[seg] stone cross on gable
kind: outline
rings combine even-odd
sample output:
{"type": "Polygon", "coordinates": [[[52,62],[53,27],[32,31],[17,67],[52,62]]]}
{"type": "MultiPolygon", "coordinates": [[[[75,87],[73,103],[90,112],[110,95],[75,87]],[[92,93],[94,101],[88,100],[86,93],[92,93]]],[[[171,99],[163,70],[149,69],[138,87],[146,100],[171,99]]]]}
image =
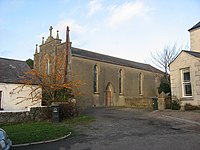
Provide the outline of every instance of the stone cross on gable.
{"type": "Polygon", "coordinates": [[[52,37],[52,31],[53,27],[51,25],[49,30],[50,32],[50,37],[52,37]]]}

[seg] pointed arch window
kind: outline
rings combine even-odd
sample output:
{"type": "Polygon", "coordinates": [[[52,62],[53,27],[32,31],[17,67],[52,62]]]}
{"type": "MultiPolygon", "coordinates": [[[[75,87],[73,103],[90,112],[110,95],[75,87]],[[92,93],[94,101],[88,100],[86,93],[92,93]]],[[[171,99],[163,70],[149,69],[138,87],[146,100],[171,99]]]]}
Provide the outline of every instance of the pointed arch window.
{"type": "Polygon", "coordinates": [[[143,95],[143,81],[144,77],[143,73],[140,72],[139,75],[139,94],[142,95],[143,95]]]}
{"type": "Polygon", "coordinates": [[[99,78],[99,68],[96,64],[93,69],[93,89],[94,93],[97,93],[98,92],[99,78]]]}
{"type": "Polygon", "coordinates": [[[119,71],[119,93],[122,94],[123,94],[123,83],[124,77],[123,70],[121,68],[119,71]]]}
{"type": "Polygon", "coordinates": [[[2,110],[2,91],[0,91],[0,110],[2,110]]]}
{"type": "Polygon", "coordinates": [[[50,62],[49,58],[47,58],[46,69],[46,74],[49,75],[50,73],[50,62]]]}

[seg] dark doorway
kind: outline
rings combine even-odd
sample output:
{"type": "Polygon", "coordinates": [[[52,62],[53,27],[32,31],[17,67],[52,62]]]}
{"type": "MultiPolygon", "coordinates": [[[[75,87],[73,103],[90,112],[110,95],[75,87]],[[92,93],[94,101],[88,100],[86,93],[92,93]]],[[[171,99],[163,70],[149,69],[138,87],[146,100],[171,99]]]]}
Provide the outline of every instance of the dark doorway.
{"type": "Polygon", "coordinates": [[[106,88],[106,97],[105,102],[106,106],[111,106],[112,104],[112,86],[109,82],[106,88]]]}

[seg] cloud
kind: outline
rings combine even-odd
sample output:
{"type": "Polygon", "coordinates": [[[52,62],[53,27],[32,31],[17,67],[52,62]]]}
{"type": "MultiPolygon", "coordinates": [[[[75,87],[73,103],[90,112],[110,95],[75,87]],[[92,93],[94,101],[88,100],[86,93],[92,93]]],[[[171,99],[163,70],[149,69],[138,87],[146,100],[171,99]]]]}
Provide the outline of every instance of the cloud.
{"type": "Polygon", "coordinates": [[[111,15],[109,16],[108,20],[109,26],[114,27],[125,22],[132,20],[134,17],[139,16],[144,16],[150,9],[145,6],[143,2],[134,2],[136,3],[130,2],[126,2],[121,5],[115,6],[117,5],[112,6],[108,8],[109,10],[111,15]]]}
{"type": "Polygon", "coordinates": [[[101,0],[91,0],[88,4],[89,9],[88,16],[90,16],[99,11],[103,9],[103,7],[101,3],[101,0]]]}
{"type": "Polygon", "coordinates": [[[64,32],[65,33],[67,25],[68,26],[69,26],[70,29],[73,30],[74,33],[76,33],[80,34],[85,32],[86,31],[84,27],[80,25],[74,20],[61,20],[63,21],[59,21],[55,26],[55,29],[59,30],[60,32],[64,32]]]}

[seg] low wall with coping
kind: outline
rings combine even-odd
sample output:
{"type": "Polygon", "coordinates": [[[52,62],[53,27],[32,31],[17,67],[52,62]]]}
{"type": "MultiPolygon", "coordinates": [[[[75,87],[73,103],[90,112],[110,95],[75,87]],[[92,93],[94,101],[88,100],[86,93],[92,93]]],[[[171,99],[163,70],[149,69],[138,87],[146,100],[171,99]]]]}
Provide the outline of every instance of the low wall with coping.
{"type": "Polygon", "coordinates": [[[34,107],[30,108],[30,110],[24,111],[8,112],[10,111],[0,111],[0,124],[9,123],[13,123],[28,122],[35,121],[50,120],[52,116],[52,114],[51,107],[34,107]]]}
{"type": "MultiPolygon", "coordinates": [[[[52,120],[53,115],[52,108],[51,106],[45,106],[41,107],[33,107],[26,111],[0,111],[0,124],[11,123],[31,122],[35,121],[52,120]]],[[[59,115],[60,121],[78,116],[79,113],[77,108],[74,102],[68,102],[66,103],[57,103],[59,112],[59,115]]]]}
{"type": "Polygon", "coordinates": [[[152,98],[150,97],[147,97],[143,98],[125,98],[125,106],[131,107],[130,106],[134,108],[139,108],[152,109],[152,98]]]}

